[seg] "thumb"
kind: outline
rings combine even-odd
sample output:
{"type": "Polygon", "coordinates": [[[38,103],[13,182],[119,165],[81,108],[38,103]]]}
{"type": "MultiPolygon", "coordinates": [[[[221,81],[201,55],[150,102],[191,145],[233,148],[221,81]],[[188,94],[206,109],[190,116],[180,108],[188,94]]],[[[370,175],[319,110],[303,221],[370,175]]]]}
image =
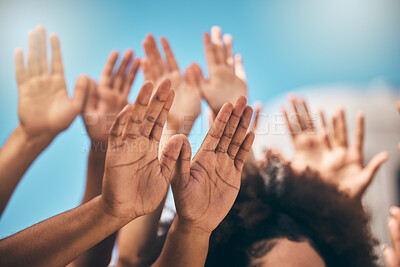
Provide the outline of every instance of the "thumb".
{"type": "Polygon", "coordinates": [[[87,98],[89,90],[90,80],[87,75],[80,75],[77,80],[76,82],[74,94],[72,99],[71,100],[72,105],[77,114],[82,113],[83,110],[86,103],[87,98]]]}
{"type": "Polygon", "coordinates": [[[185,185],[189,182],[190,174],[191,152],[191,146],[186,136],[182,135],[179,136],[182,138],[182,146],[172,179],[171,185],[174,192],[177,188],[178,189],[178,191],[180,186],[185,185]]]}
{"type": "MultiPolygon", "coordinates": [[[[190,144],[185,135],[173,135],[169,140],[165,146],[164,150],[162,152],[160,159],[161,171],[164,177],[170,181],[171,181],[171,177],[175,167],[177,161],[181,162],[181,156],[182,150],[186,151],[188,145],[190,149],[190,144]]],[[[187,153],[185,152],[184,158],[187,159],[187,153]]],[[[180,169],[184,168],[182,166],[180,169]]],[[[187,168],[186,166],[185,164],[185,168],[187,168]]],[[[190,163],[190,157],[189,160],[190,163]]],[[[190,164],[189,167],[190,170],[190,164]]]]}
{"type": "Polygon", "coordinates": [[[397,256],[394,249],[386,245],[384,245],[382,249],[383,255],[385,259],[386,263],[388,267],[399,267],[400,265],[400,260],[397,256]]]}
{"type": "Polygon", "coordinates": [[[379,168],[389,157],[388,153],[385,151],[383,151],[374,156],[367,165],[364,170],[366,173],[368,184],[371,182],[375,174],[378,170],[379,168]]]}

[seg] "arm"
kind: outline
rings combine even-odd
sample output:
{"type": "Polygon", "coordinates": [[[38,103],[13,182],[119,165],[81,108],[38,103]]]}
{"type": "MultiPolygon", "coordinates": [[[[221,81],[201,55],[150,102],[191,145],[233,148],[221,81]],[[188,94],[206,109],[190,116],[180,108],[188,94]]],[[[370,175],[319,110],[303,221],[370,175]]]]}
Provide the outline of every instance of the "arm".
{"type": "MultiPolygon", "coordinates": [[[[129,49],[125,53],[118,70],[113,71],[118,57],[118,52],[114,51],[111,53],[103,70],[98,85],[91,79],[89,94],[86,106],[83,113],[83,117],[86,128],[91,141],[91,148],[89,153],[86,186],[84,197],[82,203],[86,203],[95,197],[101,194],[106,154],[108,133],[112,122],[116,116],[127,103],[127,99],[139,67],[139,59],[133,59],[133,51],[129,49]],[[130,69],[127,69],[129,65],[130,69]]],[[[100,243],[79,257],[73,262],[72,266],[108,266],[111,259],[113,247],[115,242],[116,234],[112,234],[100,243]]]]}
{"type": "MultiPolygon", "coordinates": [[[[169,113],[166,127],[161,140],[161,148],[163,148],[171,137],[176,134],[183,134],[188,136],[192,128],[194,123],[201,111],[201,98],[198,87],[199,85],[199,78],[194,71],[194,62],[188,69],[187,67],[184,76],[180,71],[176,60],[170,47],[168,42],[165,38],[161,38],[161,42],[165,56],[165,60],[163,60],[157,46],[153,36],[149,34],[143,44],[146,57],[142,62],[142,70],[146,79],[158,84],[166,78],[171,79],[171,86],[175,92],[174,102],[169,113]]],[[[119,253],[118,266],[147,266],[155,261],[160,252],[158,248],[154,245],[154,241],[157,237],[157,233],[160,218],[164,205],[164,200],[156,211],[150,214],[132,222],[123,228],[118,235],[118,247],[119,253]]]]}
{"type": "Polygon", "coordinates": [[[12,193],[26,171],[39,154],[47,147],[58,134],[67,128],[82,110],[84,105],[88,80],[87,76],[80,76],[77,81],[74,96],[71,100],[68,95],[64,77],[59,40],[55,34],[51,35],[52,59],[51,63],[52,71],[48,71],[46,40],[46,34],[43,26],[39,26],[34,30],[30,31],[28,37],[28,64],[25,68],[22,49],[17,48],[15,52],[15,60],[16,76],[19,93],[19,101],[18,110],[20,123],[0,151],[0,182],[2,186],[0,190],[0,213],[2,213],[12,193]]]}
{"type": "Polygon", "coordinates": [[[388,220],[388,227],[392,242],[393,247],[389,247],[387,244],[383,245],[382,249],[385,260],[388,267],[399,267],[400,265],[400,208],[398,207],[392,207],[390,210],[390,216],[388,220]]]}
{"type": "Polygon", "coordinates": [[[170,139],[162,155],[158,160],[158,149],[163,127],[173,100],[174,94],[170,89],[170,82],[162,83],[149,103],[153,87],[151,83],[145,83],[140,92],[133,106],[127,105],[116,118],[110,131],[104,176],[102,194],[77,208],[54,217],[0,241],[0,266],[64,266],[79,255],[123,226],[136,218],[153,212],[160,204],[167,190],[175,163],[179,156],[183,141],[179,137],[170,139]]]}
{"type": "Polygon", "coordinates": [[[247,105],[245,97],[240,97],[234,106],[230,103],[225,104],[221,109],[202,144],[192,161],[190,144],[187,140],[183,143],[181,152],[176,169],[176,173],[171,184],[174,196],[177,213],[172,226],[168,234],[166,242],[161,255],[153,266],[203,266],[206,260],[210,236],[212,232],[224,218],[232,207],[238,193],[241,182],[241,173],[255,136],[252,132],[247,133],[253,110],[247,105]]]}

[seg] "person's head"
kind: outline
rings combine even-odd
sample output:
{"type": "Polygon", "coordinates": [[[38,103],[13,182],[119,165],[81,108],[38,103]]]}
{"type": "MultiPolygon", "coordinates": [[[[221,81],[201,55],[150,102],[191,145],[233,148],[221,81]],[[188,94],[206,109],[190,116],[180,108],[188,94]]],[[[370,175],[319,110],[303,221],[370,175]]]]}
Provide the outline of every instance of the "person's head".
{"type": "Polygon", "coordinates": [[[369,218],[357,201],[351,199],[343,193],[339,192],[335,186],[322,182],[315,173],[307,171],[301,175],[295,175],[287,164],[282,163],[277,157],[271,157],[260,169],[259,174],[247,177],[243,181],[238,197],[230,212],[213,233],[210,240],[210,246],[206,266],[322,266],[377,266],[377,257],[374,252],[374,247],[377,243],[369,230],[369,218]]]}

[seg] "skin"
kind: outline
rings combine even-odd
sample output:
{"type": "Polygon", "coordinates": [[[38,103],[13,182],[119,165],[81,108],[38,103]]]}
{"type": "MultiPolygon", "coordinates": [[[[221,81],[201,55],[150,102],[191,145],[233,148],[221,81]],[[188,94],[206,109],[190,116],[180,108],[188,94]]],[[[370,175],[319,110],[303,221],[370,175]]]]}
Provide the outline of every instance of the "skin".
{"type": "MultiPolygon", "coordinates": [[[[118,114],[128,103],[128,97],[139,67],[140,59],[133,57],[133,51],[129,48],[124,54],[121,63],[118,68],[115,65],[118,58],[118,52],[112,51],[106,63],[98,83],[91,79],[89,85],[89,93],[86,106],[82,114],[87,132],[91,140],[91,148],[89,153],[87,175],[86,188],[82,203],[86,203],[95,197],[101,194],[102,185],[106,155],[108,134],[112,123],[118,114]]],[[[113,234],[97,245],[76,259],[70,266],[108,266],[111,257],[116,235],[113,234]]]]}
{"type": "Polygon", "coordinates": [[[275,244],[273,249],[260,259],[257,259],[252,262],[252,266],[261,266],[266,267],[271,266],[294,267],[299,266],[320,267],[324,267],[326,266],[323,260],[319,255],[310,245],[307,241],[297,242],[291,241],[285,238],[274,240],[275,244]]]}
{"type": "Polygon", "coordinates": [[[385,151],[379,153],[373,157],[367,165],[364,165],[363,153],[364,129],[364,116],[361,112],[357,116],[354,143],[349,146],[344,110],[340,109],[338,113],[332,117],[332,131],[328,131],[327,125],[322,110],[320,113],[322,124],[322,129],[317,131],[304,99],[294,97],[290,95],[289,99],[292,105],[295,114],[289,117],[288,113],[285,108],[283,111],[292,139],[295,151],[295,155],[291,163],[292,168],[298,172],[302,172],[308,167],[320,173],[321,178],[330,183],[336,184],[339,189],[347,193],[352,197],[361,199],[372,180],[379,167],[388,159],[388,153],[385,151]],[[295,122],[289,119],[293,117],[295,122]]]}
{"type": "Polygon", "coordinates": [[[152,98],[153,85],[149,82],[143,85],[134,104],[126,106],[116,118],[110,130],[103,183],[101,195],[74,209],[51,218],[0,241],[0,266],[65,266],[79,255],[95,245],[137,217],[150,213],[158,207],[168,187],[174,166],[181,152],[182,144],[188,140],[182,136],[177,136],[170,139],[158,160],[158,145],[166,119],[174,97],[174,93],[170,88],[170,81],[166,80],[159,87],[152,98]]]}
{"type": "Polygon", "coordinates": [[[1,174],[0,181],[2,185],[0,192],[0,212],[3,211],[13,191],[26,171],[39,154],[47,147],[58,134],[68,128],[75,118],[81,113],[84,108],[89,80],[84,74],[77,79],[73,99],[69,98],[65,81],[59,40],[57,35],[53,34],[50,37],[52,52],[50,70],[48,66],[45,28],[40,25],[28,33],[28,56],[27,65],[25,65],[22,49],[18,48],[15,51],[15,68],[19,94],[18,113],[20,122],[0,151],[0,170],[1,174]]]}
{"type": "Polygon", "coordinates": [[[247,88],[246,79],[241,56],[237,54],[233,56],[232,47],[232,35],[226,34],[222,37],[221,29],[216,26],[211,29],[211,37],[209,33],[204,33],[204,41],[205,53],[209,76],[208,80],[204,79],[201,69],[196,66],[194,70],[200,78],[200,87],[203,98],[207,101],[209,105],[216,115],[223,105],[226,102],[234,103],[238,96],[243,96],[247,97],[247,88]]]}
{"type": "Polygon", "coordinates": [[[204,266],[207,253],[210,235],[227,214],[232,206],[239,191],[243,167],[254,140],[254,134],[247,131],[251,119],[252,109],[247,105],[245,97],[240,97],[234,106],[230,103],[224,104],[213,123],[202,145],[192,160],[190,145],[187,141],[183,143],[182,150],[176,168],[176,174],[171,184],[177,212],[162,252],[154,266],[204,266]]]}
{"type": "Polygon", "coordinates": [[[146,58],[140,62],[145,79],[151,81],[155,84],[159,84],[162,80],[167,78],[171,80],[172,88],[176,91],[176,96],[168,117],[167,129],[171,131],[176,131],[177,128],[181,134],[188,135],[192,127],[194,122],[201,112],[201,103],[200,84],[203,77],[197,70],[200,69],[196,62],[187,67],[183,75],[180,71],[177,62],[166,38],[162,37],[160,38],[165,56],[165,60],[163,60],[159,51],[153,35],[149,34],[143,42],[143,46],[146,56],[146,58]]]}
{"type": "MultiPolygon", "coordinates": [[[[199,78],[193,70],[195,63],[188,67],[183,75],[180,71],[178,65],[168,42],[164,37],[160,38],[165,56],[165,60],[163,60],[157,47],[156,42],[153,36],[149,34],[143,44],[146,57],[141,63],[143,73],[146,79],[158,84],[162,79],[167,78],[171,80],[171,87],[174,88],[175,94],[174,102],[169,113],[167,121],[167,125],[161,140],[161,147],[163,147],[174,134],[181,134],[188,136],[194,123],[201,111],[201,99],[199,89],[199,78]]],[[[118,235],[118,246],[119,256],[117,266],[121,267],[130,266],[147,266],[154,261],[161,251],[155,248],[154,241],[156,238],[160,218],[164,205],[164,200],[159,207],[153,213],[142,217],[132,222],[123,228],[118,235]]]]}
{"type": "Polygon", "coordinates": [[[383,253],[386,263],[388,267],[399,267],[400,265],[400,208],[398,207],[392,207],[390,210],[390,216],[388,220],[388,225],[389,233],[391,237],[392,244],[392,248],[385,244],[382,248],[383,252],[383,253]]]}

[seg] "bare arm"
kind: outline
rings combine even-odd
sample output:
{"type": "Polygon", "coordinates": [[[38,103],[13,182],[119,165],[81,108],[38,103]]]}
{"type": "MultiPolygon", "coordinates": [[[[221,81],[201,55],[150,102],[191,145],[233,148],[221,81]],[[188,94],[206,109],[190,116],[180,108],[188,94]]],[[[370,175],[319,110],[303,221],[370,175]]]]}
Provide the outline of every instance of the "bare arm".
{"type": "Polygon", "coordinates": [[[79,77],[76,84],[74,98],[69,98],[65,81],[59,40],[56,34],[51,35],[52,58],[50,71],[48,67],[47,57],[46,34],[43,26],[39,26],[28,33],[28,56],[27,64],[24,64],[23,50],[18,47],[15,51],[15,65],[19,96],[18,110],[20,123],[0,151],[0,182],[1,186],[0,193],[0,213],[3,211],[12,193],[26,171],[39,154],[45,149],[58,134],[68,128],[77,115],[81,113],[84,106],[88,78],[84,75],[79,77]]]}

